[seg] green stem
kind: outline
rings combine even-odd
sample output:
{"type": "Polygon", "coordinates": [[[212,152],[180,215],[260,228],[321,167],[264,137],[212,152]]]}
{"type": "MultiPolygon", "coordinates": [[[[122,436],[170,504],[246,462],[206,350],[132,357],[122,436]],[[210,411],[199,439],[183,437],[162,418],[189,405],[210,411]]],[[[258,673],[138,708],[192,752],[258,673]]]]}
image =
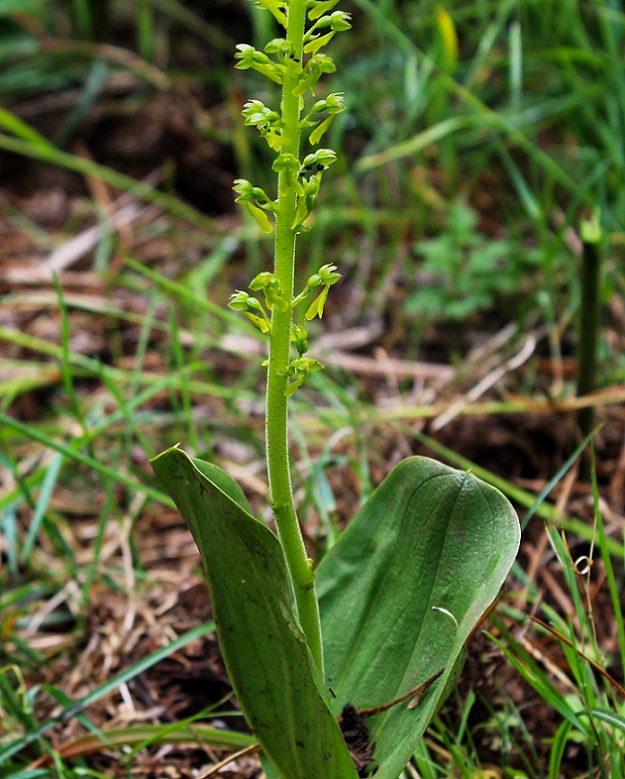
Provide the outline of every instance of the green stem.
{"type": "MultiPolygon", "coordinates": [[[[290,347],[292,310],[281,311],[275,306],[272,313],[266,403],[266,453],[271,502],[278,531],[292,580],[299,619],[318,670],[323,676],[323,659],[319,613],[311,561],[307,555],[294,504],[290,472],[288,441],[288,416],[286,392],[288,381],[287,371],[290,360],[290,347]]],[[[276,211],[274,272],[280,284],[283,296],[290,301],[293,297],[296,234],[292,227],[296,211],[297,195],[288,184],[286,175],[281,171],[278,181],[278,202],[276,211]]],[[[291,94],[298,83],[298,69],[286,68],[282,96],[283,135],[286,140],[284,149],[298,158],[300,142],[300,98],[291,94]]],[[[288,6],[287,39],[291,42],[297,61],[301,63],[305,20],[305,0],[291,0],[288,6]]]]}
{"type": "MultiPolygon", "coordinates": [[[[581,297],[577,376],[577,396],[589,395],[595,389],[597,366],[597,338],[599,326],[601,255],[601,233],[599,228],[588,223],[582,226],[583,247],[581,277],[581,297]]],[[[590,406],[579,411],[578,422],[582,434],[585,438],[590,434],[594,426],[594,407],[590,406]]],[[[590,478],[590,461],[588,457],[582,463],[581,478],[590,478]]]]}

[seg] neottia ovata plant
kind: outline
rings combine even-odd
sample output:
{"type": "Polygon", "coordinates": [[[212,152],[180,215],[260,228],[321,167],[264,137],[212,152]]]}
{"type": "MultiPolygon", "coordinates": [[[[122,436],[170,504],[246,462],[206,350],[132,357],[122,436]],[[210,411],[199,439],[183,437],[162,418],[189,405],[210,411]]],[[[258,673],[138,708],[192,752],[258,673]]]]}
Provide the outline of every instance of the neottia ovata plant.
{"type": "Polygon", "coordinates": [[[274,106],[250,98],[242,110],[246,125],[255,127],[272,151],[277,191],[269,193],[242,178],[235,181],[236,198],[265,233],[274,233],[274,266],[252,278],[248,289],[234,292],[228,305],[242,312],[268,339],[266,406],[266,451],[270,505],[278,531],[277,535],[251,514],[245,495],[236,482],[217,466],[190,457],[175,446],[153,460],[154,471],[176,503],[196,541],[205,567],[220,645],[239,704],[263,751],[267,776],[288,779],[351,779],[358,776],[397,779],[459,672],[466,640],[505,580],[519,545],[519,523],[511,506],[501,493],[472,476],[423,457],[412,457],[396,466],[368,499],[318,567],[308,558],[294,503],[289,461],[288,400],[322,364],[309,354],[308,320],[322,317],[331,286],[341,278],[331,261],[312,274],[301,291],[294,288],[297,237],[308,230],[325,173],[336,160],[336,152],[323,146],[328,128],[345,106],[342,92],[326,93],[321,78],[337,69],[325,50],[335,35],[350,28],[349,15],[336,8],[339,0],[256,0],[255,4],[272,15],[283,35],[268,42],[262,51],[244,43],[237,46],[237,68],[256,70],[277,86],[274,106]],[[356,742],[342,731],[358,731],[356,742]]]}

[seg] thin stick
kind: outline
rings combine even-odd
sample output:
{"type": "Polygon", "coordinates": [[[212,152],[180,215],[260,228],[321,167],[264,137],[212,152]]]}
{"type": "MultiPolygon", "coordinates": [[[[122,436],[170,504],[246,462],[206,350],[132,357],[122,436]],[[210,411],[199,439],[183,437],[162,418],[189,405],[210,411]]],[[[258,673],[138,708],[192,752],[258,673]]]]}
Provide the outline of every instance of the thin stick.
{"type": "Polygon", "coordinates": [[[358,714],[363,717],[373,716],[388,710],[400,703],[408,699],[412,698],[408,708],[412,709],[418,706],[433,683],[442,675],[444,669],[443,667],[429,677],[423,682],[408,692],[392,701],[370,709],[359,710],[358,714]]]}
{"type": "Polygon", "coordinates": [[[207,779],[215,775],[220,770],[236,760],[240,758],[257,752],[261,749],[260,744],[253,744],[234,753],[212,766],[209,770],[198,777],[198,779],[207,779]]]}

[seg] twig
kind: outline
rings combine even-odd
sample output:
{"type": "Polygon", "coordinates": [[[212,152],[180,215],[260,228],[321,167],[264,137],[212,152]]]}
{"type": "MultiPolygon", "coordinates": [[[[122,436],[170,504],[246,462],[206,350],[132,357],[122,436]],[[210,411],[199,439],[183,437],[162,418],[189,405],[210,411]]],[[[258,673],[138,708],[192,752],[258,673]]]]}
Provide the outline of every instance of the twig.
{"type": "Polygon", "coordinates": [[[231,763],[240,758],[257,752],[261,749],[260,744],[256,743],[242,749],[230,755],[226,758],[215,764],[206,772],[200,775],[197,779],[207,779],[217,774],[217,772],[231,763]]]}

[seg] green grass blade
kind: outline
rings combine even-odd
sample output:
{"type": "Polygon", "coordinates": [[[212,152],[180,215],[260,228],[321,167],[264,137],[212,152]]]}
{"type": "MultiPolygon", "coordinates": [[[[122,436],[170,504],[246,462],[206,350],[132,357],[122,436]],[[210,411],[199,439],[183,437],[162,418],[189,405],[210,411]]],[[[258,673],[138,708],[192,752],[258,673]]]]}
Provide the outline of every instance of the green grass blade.
{"type": "Polygon", "coordinates": [[[64,461],[64,457],[58,453],[52,457],[51,461],[46,470],[41,487],[35,511],[32,517],[26,538],[21,551],[21,557],[23,563],[29,559],[38,536],[40,528],[45,516],[52,493],[56,485],[64,461]]]}
{"type": "Polygon", "coordinates": [[[0,745],[0,765],[39,739],[60,722],[68,720],[95,702],[112,693],[121,685],[129,681],[150,668],[163,659],[195,640],[214,632],[216,626],[212,621],[201,625],[187,632],[169,644],[159,649],[123,671],[79,700],[66,707],[57,715],[33,726],[27,735],[5,745],[0,745]]]}
{"type": "Polygon", "coordinates": [[[146,201],[160,206],[170,214],[182,218],[212,234],[221,234],[221,228],[212,220],[191,206],[167,193],[161,191],[117,171],[84,158],[58,149],[46,139],[36,141],[32,138],[25,139],[21,137],[17,138],[0,134],[0,148],[18,154],[62,167],[80,174],[96,178],[146,201]]]}
{"type": "MultiPolygon", "coordinates": [[[[92,457],[81,452],[73,445],[68,445],[30,425],[25,424],[5,414],[0,412],[0,423],[21,434],[26,438],[33,440],[61,454],[70,459],[80,463],[97,472],[127,486],[133,493],[142,492],[147,496],[160,502],[172,506],[172,502],[162,491],[137,481],[123,472],[99,462],[92,457]]],[[[83,442],[79,439],[78,444],[83,442]]]]}
{"type": "Polygon", "coordinates": [[[562,761],[571,730],[573,726],[569,720],[564,720],[559,727],[553,740],[549,758],[549,779],[559,779],[562,761]]]}

